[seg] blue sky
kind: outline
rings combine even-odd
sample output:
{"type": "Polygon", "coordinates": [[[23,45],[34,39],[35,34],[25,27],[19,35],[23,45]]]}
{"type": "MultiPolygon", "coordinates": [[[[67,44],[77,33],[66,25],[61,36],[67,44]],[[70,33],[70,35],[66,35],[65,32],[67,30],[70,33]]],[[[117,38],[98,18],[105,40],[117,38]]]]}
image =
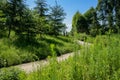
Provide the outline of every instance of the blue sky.
{"type": "MultiPolygon", "coordinates": [[[[72,18],[76,11],[78,11],[83,14],[85,12],[91,7],[94,6],[92,7],[96,7],[97,3],[98,0],[56,0],[58,1],[58,5],[59,4],[64,8],[65,12],[67,15],[66,14],[66,19],[64,20],[64,24],[65,22],[68,28],[67,30],[70,31],[71,28],[72,18]]],[[[37,1],[35,0],[26,0],[26,4],[31,8],[35,7],[35,5],[34,1],[37,1]]],[[[55,0],[46,0],[48,5],[53,6],[55,4],[55,0]]]]}

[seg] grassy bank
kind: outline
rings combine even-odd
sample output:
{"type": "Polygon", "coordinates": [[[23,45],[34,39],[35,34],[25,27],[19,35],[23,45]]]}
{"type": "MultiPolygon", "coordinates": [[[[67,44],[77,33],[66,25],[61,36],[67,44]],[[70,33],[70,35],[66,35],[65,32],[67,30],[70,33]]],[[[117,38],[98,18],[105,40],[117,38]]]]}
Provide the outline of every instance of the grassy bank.
{"type": "MultiPolygon", "coordinates": [[[[27,75],[26,75],[22,73],[22,78],[20,74],[21,79],[16,79],[19,80],[54,80],[119,80],[120,78],[120,44],[120,40],[119,42],[120,36],[118,35],[112,35],[110,36],[97,36],[93,42],[93,44],[89,46],[83,46],[81,50],[80,51],[80,55],[77,51],[79,48],[80,47],[75,44],[73,44],[74,50],[75,50],[75,54],[74,56],[69,58],[69,59],[62,62],[58,63],[55,56],[51,57],[53,58],[48,58],[50,62],[50,65],[46,66],[42,68],[37,68],[39,69],[35,72],[31,73],[27,75]],[[27,77],[24,77],[25,76],[27,77]]],[[[54,49],[54,47],[52,47],[51,50],[53,51],[54,49]]],[[[8,79],[7,79],[5,80],[10,80],[8,79]]],[[[17,80],[15,79],[14,79],[12,80],[17,80]]],[[[51,52],[53,53],[55,52],[51,52]]]]}
{"type": "Polygon", "coordinates": [[[18,38],[14,36],[11,39],[5,38],[0,39],[0,67],[5,67],[18,64],[34,61],[43,59],[48,58],[46,57],[53,55],[51,54],[50,45],[52,44],[56,45],[54,50],[57,54],[55,55],[59,55],[57,56],[67,53],[72,52],[73,50],[72,46],[73,46],[71,38],[62,36],[56,36],[58,37],[45,35],[41,38],[37,37],[29,41],[25,39],[23,38],[25,37],[19,38],[18,38]]]}

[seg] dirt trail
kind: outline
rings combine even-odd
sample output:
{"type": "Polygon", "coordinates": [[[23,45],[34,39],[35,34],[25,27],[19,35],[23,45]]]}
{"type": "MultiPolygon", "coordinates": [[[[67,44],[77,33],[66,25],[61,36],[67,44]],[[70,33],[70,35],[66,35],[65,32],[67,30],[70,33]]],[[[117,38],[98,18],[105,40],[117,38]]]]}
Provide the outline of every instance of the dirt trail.
{"type": "MultiPolygon", "coordinates": [[[[38,67],[41,67],[45,65],[49,64],[49,61],[45,59],[46,60],[42,60],[34,62],[33,62],[22,64],[21,64],[14,67],[17,67],[21,69],[27,73],[33,72],[33,71],[37,70],[38,67]]],[[[67,59],[71,56],[73,56],[74,53],[67,53],[69,54],[65,54],[61,56],[57,57],[57,61],[59,62],[63,61],[67,59]]]]}
{"type": "MultiPolygon", "coordinates": [[[[21,69],[27,73],[33,72],[34,71],[38,69],[36,68],[49,64],[49,61],[45,59],[46,60],[42,60],[34,62],[33,62],[22,64],[15,66],[16,67],[20,68],[21,69]]],[[[67,59],[71,56],[73,56],[74,52],[70,53],[68,53],[60,56],[58,57],[57,58],[58,63],[59,62],[63,61],[67,59]]],[[[86,43],[82,41],[78,41],[78,44],[83,45],[85,44],[90,45],[90,43],[86,43]]]]}

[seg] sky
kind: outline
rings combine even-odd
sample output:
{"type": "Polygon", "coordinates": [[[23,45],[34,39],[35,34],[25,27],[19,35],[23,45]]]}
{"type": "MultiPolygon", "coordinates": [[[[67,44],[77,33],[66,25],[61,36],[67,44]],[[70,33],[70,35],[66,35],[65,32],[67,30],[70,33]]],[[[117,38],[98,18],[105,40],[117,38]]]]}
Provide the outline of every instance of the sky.
{"type": "MultiPolygon", "coordinates": [[[[57,0],[57,3],[62,6],[66,14],[67,14],[65,19],[64,22],[67,26],[67,28],[68,26],[67,31],[70,31],[71,30],[72,20],[73,15],[77,12],[75,11],[78,11],[83,14],[84,13],[89,9],[91,8],[89,7],[96,7],[97,3],[98,0],[57,0]]],[[[27,4],[29,8],[34,8],[36,6],[34,2],[37,0],[26,0],[26,4],[27,4]]],[[[46,0],[48,5],[50,6],[54,6],[55,4],[55,0],[46,0]]]]}

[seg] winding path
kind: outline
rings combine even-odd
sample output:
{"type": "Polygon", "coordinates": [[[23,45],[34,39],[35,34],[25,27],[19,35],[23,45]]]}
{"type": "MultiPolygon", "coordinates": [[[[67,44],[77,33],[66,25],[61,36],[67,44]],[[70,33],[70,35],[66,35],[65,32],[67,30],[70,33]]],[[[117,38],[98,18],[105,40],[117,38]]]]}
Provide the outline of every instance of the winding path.
{"type": "MultiPolygon", "coordinates": [[[[38,67],[42,67],[42,66],[50,64],[49,63],[49,62],[46,58],[45,60],[41,60],[39,61],[33,62],[22,64],[15,66],[16,67],[20,68],[21,69],[27,73],[33,72],[33,71],[37,70],[38,67]]],[[[63,61],[67,59],[71,56],[73,56],[74,52],[70,53],[68,53],[60,56],[58,57],[57,58],[58,63],[59,62],[63,61]]],[[[90,43],[87,43],[82,41],[78,41],[78,44],[83,45],[85,44],[90,45],[90,43]]]]}
{"type": "MultiPolygon", "coordinates": [[[[39,61],[33,62],[22,64],[15,66],[16,67],[17,67],[21,69],[27,73],[29,73],[37,70],[38,67],[42,67],[42,66],[50,64],[49,63],[49,62],[46,58],[45,60],[41,60],[39,61]]],[[[61,56],[57,57],[57,61],[59,62],[63,61],[67,59],[71,56],[73,56],[74,53],[68,53],[66,54],[65,54],[61,56]]]]}

